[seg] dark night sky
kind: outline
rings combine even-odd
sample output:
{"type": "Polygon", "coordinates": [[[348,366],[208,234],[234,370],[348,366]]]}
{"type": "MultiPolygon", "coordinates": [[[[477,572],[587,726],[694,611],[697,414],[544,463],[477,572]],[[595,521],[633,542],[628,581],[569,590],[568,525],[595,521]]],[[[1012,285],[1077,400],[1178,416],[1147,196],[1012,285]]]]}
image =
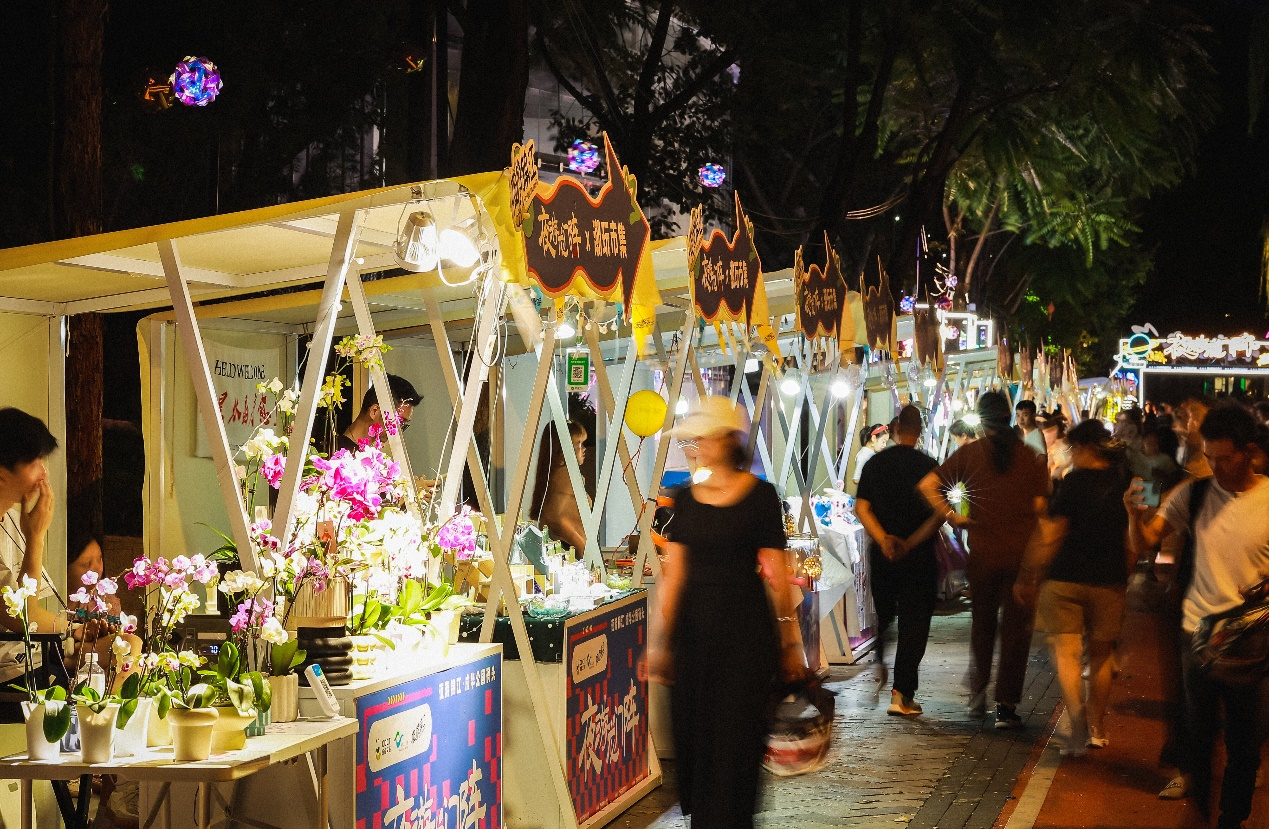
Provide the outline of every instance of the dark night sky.
{"type": "Polygon", "coordinates": [[[1201,142],[1195,175],[1176,188],[1153,198],[1146,207],[1143,225],[1144,243],[1156,247],[1155,270],[1127,323],[1153,323],[1162,334],[1181,329],[1187,333],[1234,334],[1246,331],[1263,336],[1269,326],[1263,302],[1258,296],[1261,263],[1262,223],[1269,214],[1269,123],[1264,112],[1255,134],[1248,136],[1248,37],[1251,9],[1263,0],[1196,0],[1192,4],[1214,30],[1211,50],[1218,76],[1220,109],[1215,125],[1201,142]]]}

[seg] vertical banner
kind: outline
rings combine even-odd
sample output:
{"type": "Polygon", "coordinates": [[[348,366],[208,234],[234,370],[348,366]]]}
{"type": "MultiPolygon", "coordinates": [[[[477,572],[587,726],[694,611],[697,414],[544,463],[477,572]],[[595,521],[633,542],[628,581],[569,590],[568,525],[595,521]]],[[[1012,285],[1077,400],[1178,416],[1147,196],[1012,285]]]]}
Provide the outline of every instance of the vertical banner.
{"type": "Polygon", "coordinates": [[[501,829],[502,671],[501,655],[493,655],[478,661],[362,696],[356,700],[360,729],[356,738],[355,805],[356,829],[501,829]]]}
{"type": "Polygon", "coordinates": [[[648,686],[638,675],[638,666],[645,653],[647,633],[647,592],[641,592],[566,629],[566,690],[568,782],[578,823],[586,821],[649,775],[648,686]]]}
{"type": "MultiPolygon", "coordinates": [[[[267,395],[258,390],[257,385],[279,378],[286,382],[283,370],[284,345],[268,348],[238,348],[224,345],[209,336],[204,338],[204,346],[219,409],[231,449],[240,446],[250,439],[257,427],[272,425],[272,404],[267,395]]],[[[198,457],[211,457],[210,446],[199,414],[199,424],[197,429],[194,454],[198,457]]]]}

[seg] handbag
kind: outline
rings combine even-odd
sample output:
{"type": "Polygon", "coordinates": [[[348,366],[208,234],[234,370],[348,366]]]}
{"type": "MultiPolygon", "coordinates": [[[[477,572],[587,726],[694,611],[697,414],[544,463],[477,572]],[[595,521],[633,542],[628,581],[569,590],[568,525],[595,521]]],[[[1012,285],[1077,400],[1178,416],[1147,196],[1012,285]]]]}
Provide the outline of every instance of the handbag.
{"type": "Polygon", "coordinates": [[[801,775],[817,771],[825,765],[831,740],[832,725],[835,708],[834,694],[823,687],[818,679],[808,679],[784,687],[774,709],[763,764],[764,769],[777,776],[786,777],[801,775]]]}
{"type": "Polygon", "coordinates": [[[1209,615],[1201,620],[1192,640],[1192,650],[1200,668],[1212,680],[1228,685],[1241,686],[1254,685],[1269,675],[1269,577],[1244,592],[1244,603],[1226,612],[1209,615]]]}

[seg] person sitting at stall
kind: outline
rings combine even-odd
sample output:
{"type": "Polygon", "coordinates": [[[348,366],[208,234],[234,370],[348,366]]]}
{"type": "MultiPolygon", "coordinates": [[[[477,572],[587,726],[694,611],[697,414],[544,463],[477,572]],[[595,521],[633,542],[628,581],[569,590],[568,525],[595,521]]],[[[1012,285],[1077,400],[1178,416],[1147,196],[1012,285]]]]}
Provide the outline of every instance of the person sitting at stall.
{"type": "MultiPolygon", "coordinates": [[[[537,469],[529,516],[550,532],[551,537],[572,548],[579,559],[584,554],[586,540],[576,493],[569,475],[566,459],[554,425],[549,423],[545,429],[539,442],[537,469]]],[[[585,457],[586,430],[579,422],[570,419],[567,426],[573,450],[580,466],[585,457]]]]}
{"type": "Polygon", "coordinates": [[[949,428],[950,435],[955,444],[956,449],[961,448],[968,444],[973,442],[981,437],[979,430],[962,419],[956,419],[949,428]]]}
{"type": "MultiPolygon", "coordinates": [[[[377,392],[372,384],[363,397],[361,409],[357,417],[342,434],[336,436],[335,451],[345,449],[351,452],[356,452],[360,444],[369,441],[371,426],[382,427],[384,422],[383,410],[379,403],[377,392]]],[[[387,377],[397,416],[400,421],[399,429],[403,432],[408,428],[415,406],[421,401],[421,397],[409,381],[397,375],[388,373],[387,377]]]]}
{"type": "MultiPolygon", "coordinates": [[[[59,445],[42,421],[16,408],[2,408],[0,412],[0,586],[20,587],[25,577],[39,585],[35,595],[28,600],[28,618],[42,633],[65,632],[66,621],[41,607],[38,600],[55,595],[44,573],[45,539],[54,516],[54,494],[49,482],[45,460],[59,445]]],[[[0,687],[23,675],[23,645],[19,642],[0,643],[0,687]]],[[[0,607],[0,625],[16,634],[22,631],[21,621],[0,607]]],[[[0,705],[0,722],[23,722],[22,714],[15,703],[9,711],[7,705],[0,705]]]]}

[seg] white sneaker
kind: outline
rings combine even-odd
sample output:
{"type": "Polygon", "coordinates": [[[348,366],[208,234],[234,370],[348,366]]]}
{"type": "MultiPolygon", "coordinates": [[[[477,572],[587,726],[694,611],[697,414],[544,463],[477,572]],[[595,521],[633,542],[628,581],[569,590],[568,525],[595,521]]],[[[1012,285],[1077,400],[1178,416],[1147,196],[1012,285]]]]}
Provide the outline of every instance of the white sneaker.
{"type": "Polygon", "coordinates": [[[1087,743],[1088,748],[1106,748],[1109,744],[1108,738],[1098,729],[1089,728],[1087,743]]]}

